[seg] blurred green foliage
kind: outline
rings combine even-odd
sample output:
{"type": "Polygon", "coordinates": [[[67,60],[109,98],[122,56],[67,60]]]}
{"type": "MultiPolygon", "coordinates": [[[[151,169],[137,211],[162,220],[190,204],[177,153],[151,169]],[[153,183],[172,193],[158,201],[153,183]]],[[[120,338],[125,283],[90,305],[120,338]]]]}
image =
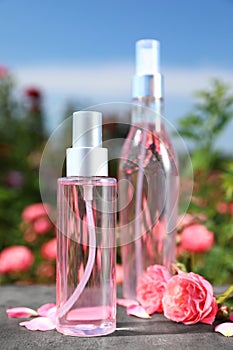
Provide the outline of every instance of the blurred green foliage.
{"type": "Polygon", "coordinates": [[[191,156],[194,172],[194,190],[193,195],[188,212],[192,214],[200,213],[206,216],[205,226],[215,234],[215,244],[211,250],[203,255],[199,255],[192,257],[188,254],[180,260],[187,264],[192,262],[190,268],[194,271],[204,276],[215,285],[224,284],[228,284],[233,282],[233,175],[233,156],[230,149],[228,154],[224,154],[216,148],[217,139],[233,118],[233,94],[229,86],[218,80],[212,80],[209,90],[204,90],[196,92],[196,101],[193,111],[179,120],[179,133],[190,143],[192,143],[191,156]]]}
{"type": "MultiPolygon", "coordinates": [[[[41,201],[39,186],[38,172],[41,154],[47,136],[44,127],[43,112],[41,106],[41,92],[34,88],[30,88],[24,91],[21,97],[16,95],[16,85],[10,73],[6,70],[4,75],[0,77],[0,166],[1,170],[0,177],[0,251],[7,246],[16,245],[29,245],[37,257],[39,244],[31,245],[24,241],[23,233],[20,228],[21,218],[21,213],[26,206],[41,201]]],[[[0,277],[2,283],[6,283],[18,280],[35,280],[36,276],[33,270],[28,273],[24,273],[9,276],[5,275],[0,277]]]]}

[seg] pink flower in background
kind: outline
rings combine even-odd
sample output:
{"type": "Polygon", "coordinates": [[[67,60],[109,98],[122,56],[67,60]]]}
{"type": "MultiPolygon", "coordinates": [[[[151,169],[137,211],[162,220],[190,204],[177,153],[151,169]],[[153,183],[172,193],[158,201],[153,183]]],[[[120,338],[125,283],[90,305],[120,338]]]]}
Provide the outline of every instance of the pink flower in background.
{"type": "Polygon", "coordinates": [[[39,263],[38,267],[37,265],[36,273],[38,277],[38,280],[48,280],[48,278],[50,282],[54,283],[55,269],[55,267],[47,261],[46,261],[39,263]]]}
{"type": "Polygon", "coordinates": [[[24,183],[24,179],[23,174],[19,171],[13,170],[11,171],[10,171],[6,174],[5,179],[4,178],[6,184],[10,187],[20,188],[23,184],[24,183]]]}
{"type": "Polygon", "coordinates": [[[43,216],[47,216],[47,214],[51,212],[51,208],[49,204],[37,203],[30,205],[25,208],[22,213],[22,217],[24,221],[30,223],[39,218],[43,216]]]}
{"type": "Polygon", "coordinates": [[[202,222],[207,220],[207,216],[204,214],[198,213],[200,214],[191,214],[187,213],[185,214],[179,215],[177,221],[177,227],[178,231],[182,230],[184,228],[193,224],[202,222]]]}
{"type": "Polygon", "coordinates": [[[221,214],[225,214],[228,213],[228,203],[226,202],[220,202],[216,204],[218,205],[217,206],[216,208],[217,212],[221,214]]]}
{"type": "Polygon", "coordinates": [[[189,225],[194,223],[195,222],[195,218],[192,214],[186,213],[187,214],[180,215],[178,216],[177,223],[177,229],[180,230],[186,226],[190,226],[189,225]]]}
{"type": "Polygon", "coordinates": [[[54,238],[49,241],[43,244],[41,248],[41,255],[45,258],[51,260],[52,260],[56,259],[57,247],[57,242],[56,238],[54,238]]]}
{"type": "Polygon", "coordinates": [[[185,324],[194,324],[198,322],[209,324],[213,323],[218,310],[216,300],[213,294],[213,289],[210,283],[201,276],[191,272],[189,273],[180,273],[169,279],[162,301],[164,313],[165,316],[172,321],[181,322],[185,324]]]}
{"type": "Polygon", "coordinates": [[[44,234],[48,232],[52,229],[53,225],[47,216],[42,216],[44,217],[40,217],[34,221],[33,226],[34,231],[38,234],[44,234]]]}
{"type": "Polygon", "coordinates": [[[220,202],[218,203],[216,208],[218,213],[223,214],[229,214],[233,215],[233,202],[220,202]]]}
{"type": "Polygon", "coordinates": [[[32,228],[29,228],[25,230],[23,234],[23,237],[26,242],[31,243],[35,242],[36,238],[37,238],[37,234],[34,232],[32,228]]]}
{"type": "Polygon", "coordinates": [[[13,272],[17,272],[26,271],[30,268],[34,261],[34,256],[32,252],[26,247],[24,246],[11,246],[9,247],[4,249],[0,254],[0,273],[5,274],[13,272]]]}
{"type": "Polygon", "coordinates": [[[116,283],[118,284],[122,284],[123,282],[123,277],[124,277],[123,273],[123,269],[122,265],[118,264],[116,264],[116,283]]]}
{"type": "Polygon", "coordinates": [[[50,231],[53,227],[53,225],[48,216],[52,211],[51,205],[47,204],[40,203],[36,203],[26,207],[23,211],[22,214],[23,221],[28,224],[29,224],[30,230],[27,231],[31,232],[33,231],[37,234],[44,234],[50,231]]]}
{"type": "Polygon", "coordinates": [[[165,267],[160,265],[154,265],[147,268],[147,269],[139,278],[137,286],[137,299],[143,307],[144,307],[148,314],[152,314],[155,312],[163,312],[162,300],[166,286],[168,281],[171,276],[165,267]]]}
{"type": "Polygon", "coordinates": [[[31,98],[38,99],[41,97],[41,92],[38,88],[34,87],[31,87],[25,90],[26,97],[27,96],[31,98]]]}
{"type": "Polygon", "coordinates": [[[211,249],[214,243],[214,234],[210,231],[208,231],[206,227],[202,225],[197,224],[186,227],[182,232],[181,235],[181,247],[187,251],[197,253],[206,252],[211,249]]]}
{"type": "Polygon", "coordinates": [[[0,79],[3,78],[4,78],[8,75],[8,71],[6,67],[2,65],[0,65],[0,79]]]}

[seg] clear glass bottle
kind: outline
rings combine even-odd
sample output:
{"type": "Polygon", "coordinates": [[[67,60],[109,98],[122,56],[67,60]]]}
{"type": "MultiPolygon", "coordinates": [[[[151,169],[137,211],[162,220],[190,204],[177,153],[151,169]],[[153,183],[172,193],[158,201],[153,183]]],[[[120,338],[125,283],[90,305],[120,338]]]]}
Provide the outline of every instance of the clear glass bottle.
{"type": "Polygon", "coordinates": [[[135,299],[138,278],[148,266],[155,264],[162,264],[171,270],[171,265],[175,260],[176,238],[176,225],[179,182],[177,160],[175,152],[161,119],[163,99],[162,92],[162,77],[159,71],[159,61],[158,57],[159,43],[154,40],[139,40],[136,47],[136,73],[133,84],[133,101],[131,127],[122,149],[118,175],[119,183],[120,220],[121,254],[124,274],[123,289],[123,297],[135,299]]]}
{"type": "Polygon", "coordinates": [[[73,138],[73,148],[67,152],[67,177],[58,179],[58,193],[57,248],[57,330],[62,333],[67,335],[88,337],[105,335],[114,331],[116,327],[116,244],[115,240],[116,200],[116,188],[117,184],[115,179],[107,177],[106,166],[105,162],[107,153],[101,147],[82,147],[82,143],[93,146],[91,139],[95,138],[94,143],[98,146],[100,137],[95,129],[101,125],[98,112],[78,112],[75,116],[83,140],[75,143],[73,138]],[[84,129],[87,129],[86,120],[93,117],[93,113],[96,113],[98,125],[92,128],[90,135],[83,133],[79,121],[84,117],[84,129]],[[77,159],[77,155],[82,153],[83,167],[77,159]],[[95,164],[94,158],[99,158],[95,164]],[[98,176],[92,176],[95,172],[98,176]]]}

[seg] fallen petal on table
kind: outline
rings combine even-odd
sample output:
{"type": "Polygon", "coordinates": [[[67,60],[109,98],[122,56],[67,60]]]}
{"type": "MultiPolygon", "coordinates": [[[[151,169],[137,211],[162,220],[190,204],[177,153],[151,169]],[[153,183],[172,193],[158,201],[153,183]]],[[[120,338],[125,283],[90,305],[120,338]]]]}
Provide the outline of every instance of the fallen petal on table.
{"type": "Polygon", "coordinates": [[[38,317],[29,321],[25,321],[20,323],[19,325],[21,326],[25,326],[28,330],[37,331],[37,330],[42,331],[46,331],[53,330],[56,328],[55,324],[50,318],[46,317],[38,317]]]}
{"type": "Polygon", "coordinates": [[[233,323],[229,322],[225,322],[225,323],[220,324],[215,327],[215,332],[218,332],[222,334],[223,335],[228,337],[233,336],[233,323]]]}
{"type": "Polygon", "coordinates": [[[25,318],[33,316],[37,316],[39,314],[36,311],[30,308],[24,307],[14,307],[16,308],[11,308],[6,310],[6,312],[9,318],[25,318]]]}

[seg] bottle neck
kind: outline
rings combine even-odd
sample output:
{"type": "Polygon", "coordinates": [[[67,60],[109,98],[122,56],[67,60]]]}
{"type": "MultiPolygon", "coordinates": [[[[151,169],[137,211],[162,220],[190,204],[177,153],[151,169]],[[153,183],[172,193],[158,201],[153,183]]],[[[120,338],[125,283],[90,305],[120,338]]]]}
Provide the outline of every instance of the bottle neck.
{"type": "Polygon", "coordinates": [[[154,129],[158,132],[160,132],[162,127],[161,123],[161,118],[163,114],[163,110],[164,106],[162,97],[158,98],[156,98],[153,96],[143,96],[145,97],[141,97],[133,98],[133,104],[131,121],[133,125],[138,125],[138,124],[146,126],[154,129]]]}

